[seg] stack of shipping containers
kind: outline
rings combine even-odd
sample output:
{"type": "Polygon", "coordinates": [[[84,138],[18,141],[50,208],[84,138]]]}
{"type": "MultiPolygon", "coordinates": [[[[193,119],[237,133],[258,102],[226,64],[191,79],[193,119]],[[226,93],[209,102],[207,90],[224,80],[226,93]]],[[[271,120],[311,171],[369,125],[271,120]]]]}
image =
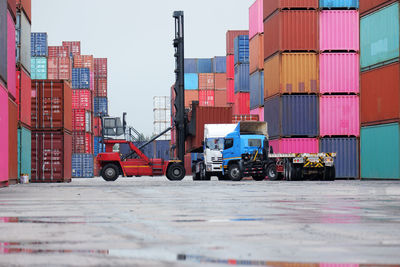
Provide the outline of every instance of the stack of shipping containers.
{"type": "Polygon", "coordinates": [[[94,154],[95,158],[99,153],[105,152],[105,148],[102,142],[102,128],[101,115],[107,115],[108,113],[107,107],[108,87],[108,73],[107,58],[94,58],[94,96],[97,100],[94,115],[94,139],[93,144],[94,154]],[[99,104],[103,106],[103,111],[99,112],[100,108],[99,104]]]}
{"type": "Polygon", "coordinates": [[[234,65],[235,63],[234,80],[235,91],[234,100],[233,111],[234,115],[246,115],[250,114],[250,102],[249,79],[249,35],[238,35],[234,40],[234,65]]]}
{"type": "Polygon", "coordinates": [[[399,41],[399,1],[372,0],[361,0],[360,5],[361,18],[360,23],[361,31],[360,35],[361,41],[361,161],[361,179],[400,179],[400,131],[399,127],[400,117],[400,92],[399,41]]]}
{"type": "Polygon", "coordinates": [[[319,60],[320,98],[319,107],[320,111],[319,116],[320,141],[319,146],[320,152],[337,152],[336,165],[336,178],[359,178],[359,138],[360,134],[359,83],[359,22],[358,1],[332,1],[320,0],[319,27],[319,45],[320,51],[319,60]]]}
{"type": "Polygon", "coordinates": [[[268,122],[269,134],[272,139],[270,143],[276,153],[319,153],[318,128],[318,84],[318,0],[302,1],[272,1],[264,0],[263,5],[264,29],[264,120],[268,122]]]}
{"type": "MultiPolygon", "coordinates": [[[[164,96],[157,96],[153,98],[153,105],[154,123],[153,121],[154,130],[153,135],[157,135],[164,131],[171,126],[171,102],[170,97],[164,96]]],[[[171,140],[171,135],[170,131],[159,138],[158,140],[171,140]]]]}

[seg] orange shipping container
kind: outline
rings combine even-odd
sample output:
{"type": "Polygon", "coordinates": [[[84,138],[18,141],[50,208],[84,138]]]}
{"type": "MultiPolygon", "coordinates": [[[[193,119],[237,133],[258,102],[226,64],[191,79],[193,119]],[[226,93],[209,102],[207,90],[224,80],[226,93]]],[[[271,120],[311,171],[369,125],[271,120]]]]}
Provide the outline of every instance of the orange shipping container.
{"type": "Polygon", "coordinates": [[[202,90],[214,90],[215,88],[215,81],[214,83],[215,78],[215,74],[213,73],[200,73],[199,76],[199,89],[202,90]]]}
{"type": "Polygon", "coordinates": [[[224,73],[216,73],[215,76],[215,89],[218,90],[225,90],[227,88],[226,85],[226,74],[224,73]]]}
{"type": "Polygon", "coordinates": [[[283,52],[288,51],[318,51],[318,21],[319,23],[318,12],[315,10],[284,10],[278,12],[269,18],[264,23],[264,58],[266,59],[279,51],[283,52]]]}
{"type": "Polygon", "coordinates": [[[227,100],[227,91],[225,90],[216,90],[215,93],[215,107],[228,107],[227,100]]]}
{"type": "Polygon", "coordinates": [[[278,94],[291,93],[318,93],[318,57],[316,53],[284,53],[282,54],[278,54],[266,61],[264,65],[264,97],[267,98],[278,94]]]}
{"type": "Polygon", "coordinates": [[[197,90],[185,90],[185,108],[189,108],[192,103],[192,101],[199,101],[199,91],[197,90]]]}
{"type": "Polygon", "coordinates": [[[391,0],[393,1],[387,0],[361,0],[359,4],[359,11],[361,15],[364,15],[364,13],[369,13],[377,9],[382,7],[384,4],[385,6],[389,5],[394,2],[398,2],[398,0],[391,0]]]}
{"type": "Polygon", "coordinates": [[[75,55],[74,58],[74,68],[89,68],[92,73],[94,70],[94,60],[93,55],[75,55]]]}
{"type": "Polygon", "coordinates": [[[8,120],[9,126],[8,140],[9,146],[8,145],[9,152],[8,150],[9,156],[8,155],[9,162],[8,164],[9,168],[9,184],[16,184],[18,180],[18,109],[17,105],[14,101],[9,98],[8,101],[8,110],[9,116],[8,120]]]}
{"type": "Polygon", "coordinates": [[[249,54],[250,52],[250,64],[249,69],[250,67],[250,73],[253,73],[258,70],[263,70],[264,66],[264,36],[263,34],[259,34],[250,40],[249,46],[250,49],[249,54]]]}

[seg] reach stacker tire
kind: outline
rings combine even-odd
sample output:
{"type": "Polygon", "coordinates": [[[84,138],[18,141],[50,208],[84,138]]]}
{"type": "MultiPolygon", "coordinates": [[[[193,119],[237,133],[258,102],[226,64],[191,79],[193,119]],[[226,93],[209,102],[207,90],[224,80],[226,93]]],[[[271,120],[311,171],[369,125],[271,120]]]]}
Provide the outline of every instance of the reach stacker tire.
{"type": "Polygon", "coordinates": [[[183,164],[173,163],[168,167],[166,177],[167,175],[167,179],[171,181],[180,181],[184,179],[186,173],[185,172],[185,168],[181,165],[183,164]]]}
{"type": "Polygon", "coordinates": [[[102,169],[101,174],[104,180],[108,182],[112,182],[117,180],[119,176],[119,167],[114,164],[108,164],[102,169]]]}

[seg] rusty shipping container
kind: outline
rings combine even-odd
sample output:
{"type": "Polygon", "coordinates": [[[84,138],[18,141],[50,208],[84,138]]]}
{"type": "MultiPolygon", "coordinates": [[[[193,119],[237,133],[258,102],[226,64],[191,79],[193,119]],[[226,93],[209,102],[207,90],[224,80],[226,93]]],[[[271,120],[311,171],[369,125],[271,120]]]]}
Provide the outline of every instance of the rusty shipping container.
{"type": "Polygon", "coordinates": [[[8,138],[9,147],[8,148],[9,155],[8,157],[9,161],[8,166],[9,164],[9,184],[16,184],[18,181],[18,109],[17,105],[13,100],[9,98],[8,101],[8,113],[9,117],[8,124],[9,129],[8,138]]]}
{"type": "Polygon", "coordinates": [[[16,0],[17,8],[23,11],[27,17],[30,23],[32,21],[31,18],[31,0],[16,0]]]}
{"type": "Polygon", "coordinates": [[[87,68],[91,71],[89,72],[94,72],[95,68],[94,67],[94,59],[93,55],[75,55],[73,58],[74,69],[75,68],[87,68]]]}
{"type": "Polygon", "coordinates": [[[388,123],[400,120],[400,62],[383,67],[365,72],[361,73],[361,122],[363,126],[388,123]]]}
{"type": "Polygon", "coordinates": [[[249,69],[251,74],[257,71],[265,69],[264,68],[264,36],[263,34],[259,34],[250,40],[249,44],[250,52],[249,50],[250,56],[250,64],[249,69]]]}
{"type": "Polygon", "coordinates": [[[188,128],[189,132],[189,136],[186,141],[186,151],[191,152],[202,147],[202,142],[204,138],[204,124],[228,124],[232,122],[232,108],[224,107],[200,107],[196,105],[193,109],[189,114],[189,124],[188,128]]]}
{"type": "Polygon", "coordinates": [[[263,14],[264,20],[274,13],[276,10],[285,9],[318,9],[319,5],[319,0],[263,0],[263,14]]]}
{"type": "Polygon", "coordinates": [[[237,36],[242,35],[248,35],[250,31],[246,30],[228,30],[226,34],[226,54],[229,55],[234,55],[234,40],[237,36]]]}
{"type": "Polygon", "coordinates": [[[376,10],[384,6],[390,5],[391,3],[398,2],[398,0],[360,0],[359,7],[360,14],[363,15],[367,14],[376,10]]]}
{"type": "Polygon", "coordinates": [[[226,74],[224,73],[215,73],[214,82],[215,80],[215,89],[218,90],[225,90],[226,88],[226,74]]]}
{"type": "Polygon", "coordinates": [[[199,89],[202,90],[214,90],[215,88],[215,74],[213,73],[201,73],[198,75],[199,79],[199,89]]]}
{"type": "Polygon", "coordinates": [[[292,51],[318,51],[318,42],[319,36],[318,27],[319,21],[318,12],[315,10],[284,10],[276,13],[264,22],[264,58],[267,59],[277,52],[292,51]]]}
{"type": "Polygon", "coordinates": [[[215,107],[228,107],[227,100],[227,91],[225,90],[215,90],[215,95],[214,99],[215,103],[215,107]]]}
{"type": "Polygon", "coordinates": [[[69,182],[71,181],[71,176],[72,168],[71,164],[72,160],[72,135],[64,131],[60,132],[48,132],[34,131],[32,134],[32,165],[31,163],[32,171],[31,183],[46,183],[69,182]]]}
{"type": "Polygon", "coordinates": [[[64,129],[71,132],[72,130],[72,90],[69,82],[63,81],[34,80],[32,83],[32,130],[59,130],[64,129]]]}
{"type": "Polygon", "coordinates": [[[293,93],[318,93],[319,87],[318,89],[319,84],[318,55],[315,53],[285,53],[281,54],[278,54],[266,61],[264,65],[264,97],[267,98],[278,94],[293,93]]]}

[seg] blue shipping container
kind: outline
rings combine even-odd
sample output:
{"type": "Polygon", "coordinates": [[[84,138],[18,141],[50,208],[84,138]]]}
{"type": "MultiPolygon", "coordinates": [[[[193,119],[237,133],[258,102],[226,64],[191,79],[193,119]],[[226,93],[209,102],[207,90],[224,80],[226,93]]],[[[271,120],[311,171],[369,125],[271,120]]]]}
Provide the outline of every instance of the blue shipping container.
{"type": "Polygon", "coordinates": [[[234,39],[234,63],[237,64],[242,64],[249,63],[249,39],[248,35],[240,35],[234,39]]]}
{"type": "Polygon", "coordinates": [[[185,82],[185,90],[197,90],[199,88],[199,84],[198,75],[197,73],[186,73],[184,74],[185,82]]]}
{"type": "Polygon", "coordinates": [[[105,152],[105,145],[101,143],[102,139],[101,137],[94,137],[94,144],[93,146],[94,150],[94,154],[95,158],[99,153],[101,153],[105,152]]]}
{"type": "Polygon", "coordinates": [[[90,89],[90,70],[87,68],[73,68],[72,71],[72,89],[90,89]]]}
{"type": "MultiPolygon", "coordinates": [[[[149,144],[140,150],[147,156],[147,157],[151,159],[154,158],[154,142],[149,144]]],[[[132,152],[128,144],[120,144],[120,152],[122,155],[126,155],[132,152]]],[[[134,145],[139,148],[144,144],[147,142],[134,142],[134,145]]]]}
{"type": "Polygon", "coordinates": [[[315,95],[286,95],[282,96],[278,96],[267,99],[264,105],[264,119],[268,124],[268,130],[270,138],[289,137],[317,137],[319,134],[319,108],[318,97],[315,95]]]}
{"type": "Polygon", "coordinates": [[[264,73],[263,71],[261,72],[257,72],[253,73],[250,77],[250,109],[254,109],[260,107],[264,105],[264,73]]]}
{"type": "Polygon", "coordinates": [[[336,176],[338,178],[359,178],[359,142],[357,138],[324,138],[320,140],[320,152],[331,153],[337,153],[337,157],[335,158],[336,176]]]}
{"type": "Polygon", "coordinates": [[[250,91],[249,70],[249,64],[237,64],[239,65],[235,65],[235,77],[234,75],[235,81],[235,93],[242,92],[248,92],[250,91]]]}
{"type": "Polygon", "coordinates": [[[166,160],[170,160],[170,141],[164,140],[159,140],[161,141],[156,141],[156,153],[155,158],[158,158],[166,160]]]}
{"type": "Polygon", "coordinates": [[[185,71],[185,73],[195,73],[199,72],[197,70],[197,59],[185,59],[184,61],[185,67],[184,65],[185,71]]]}
{"type": "Polygon", "coordinates": [[[214,60],[210,59],[198,59],[197,62],[197,72],[200,73],[213,73],[212,65],[213,65],[212,61],[214,60]]]}
{"type": "Polygon", "coordinates": [[[213,69],[214,73],[226,73],[226,57],[214,57],[213,64],[213,69]]]}
{"type": "Polygon", "coordinates": [[[94,156],[91,154],[73,154],[72,157],[72,177],[75,178],[93,178],[94,176],[94,156]]]}
{"type": "Polygon", "coordinates": [[[359,7],[359,0],[320,0],[320,8],[324,9],[325,8],[329,9],[333,8],[339,8],[358,9],[359,7]]]}
{"type": "Polygon", "coordinates": [[[108,115],[108,99],[104,97],[95,97],[94,100],[94,116],[97,117],[104,116],[108,115]]]}
{"type": "Polygon", "coordinates": [[[48,55],[48,42],[47,33],[31,33],[31,56],[34,57],[47,57],[48,55]]]}

